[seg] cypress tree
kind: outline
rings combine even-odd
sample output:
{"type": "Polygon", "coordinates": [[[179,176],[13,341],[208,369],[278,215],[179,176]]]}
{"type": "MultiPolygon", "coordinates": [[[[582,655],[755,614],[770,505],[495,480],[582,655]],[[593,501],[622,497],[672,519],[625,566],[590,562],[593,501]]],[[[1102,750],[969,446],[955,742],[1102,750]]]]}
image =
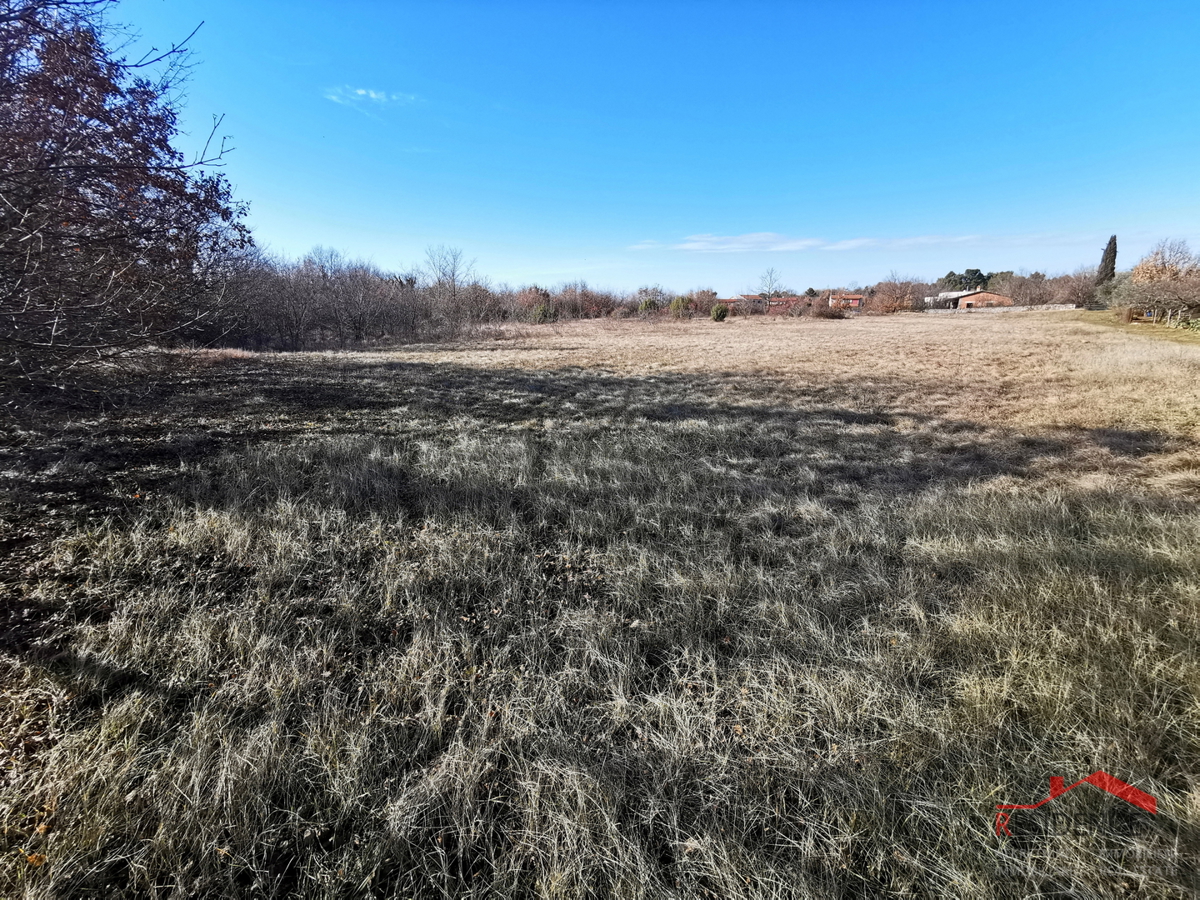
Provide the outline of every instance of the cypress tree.
{"type": "Polygon", "coordinates": [[[1109,240],[1106,246],[1097,272],[1096,281],[1097,287],[1115,279],[1116,271],[1117,245],[1117,238],[1114,234],[1109,240]]]}

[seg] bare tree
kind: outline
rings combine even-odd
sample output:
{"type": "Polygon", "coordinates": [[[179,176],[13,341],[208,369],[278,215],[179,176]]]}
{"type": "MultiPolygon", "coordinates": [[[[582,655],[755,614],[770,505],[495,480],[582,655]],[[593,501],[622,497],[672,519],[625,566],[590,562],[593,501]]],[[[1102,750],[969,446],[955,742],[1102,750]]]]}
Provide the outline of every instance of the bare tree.
{"type": "Polygon", "coordinates": [[[888,314],[913,309],[920,297],[917,278],[903,277],[893,270],[886,279],[878,283],[869,294],[866,301],[867,310],[888,314]]]}
{"type": "Polygon", "coordinates": [[[1096,268],[1091,266],[1083,266],[1070,275],[1060,276],[1054,280],[1055,302],[1070,304],[1079,307],[1087,307],[1092,305],[1096,298],[1097,289],[1096,280],[1096,268]]]}
{"type": "Polygon", "coordinates": [[[696,313],[704,317],[710,316],[713,306],[717,303],[718,295],[715,290],[704,288],[693,290],[690,295],[691,300],[691,304],[696,313]]]}
{"type": "Polygon", "coordinates": [[[1186,241],[1180,240],[1166,239],[1159,242],[1132,270],[1131,277],[1134,282],[1146,284],[1168,281],[1192,275],[1200,268],[1200,261],[1191,251],[1186,241]]]}
{"type": "Polygon", "coordinates": [[[1160,242],[1134,267],[1129,277],[1120,283],[1113,292],[1112,301],[1115,305],[1146,311],[1156,320],[1163,315],[1169,325],[1200,313],[1200,256],[1193,255],[1185,240],[1165,240],[1160,242]]]}
{"type": "Polygon", "coordinates": [[[350,341],[356,344],[363,344],[383,336],[385,313],[388,298],[382,273],[369,264],[362,262],[356,262],[348,266],[343,274],[345,285],[342,295],[350,341]]]}
{"type": "Polygon", "coordinates": [[[461,249],[441,245],[427,249],[424,273],[425,281],[425,290],[433,305],[433,310],[437,318],[439,330],[450,336],[471,324],[470,306],[478,301],[478,290],[467,292],[466,288],[476,281],[473,261],[467,261],[461,249]]]}
{"type": "Polygon", "coordinates": [[[154,341],[175,339],[211,318],[223,300],[222,258],[249,245],[249,233],[239,221],[245,209],[233,201],[227,181],[205,167],[219,160],[220,152],[188,164],[172,144],[178,130],[170,92],[180,71],[170,65],[156,82],[146,78],[132,65],[113,58],[105,46],[99,13],[105,4],[11,0],[0,3],[0,351],[6,371],[57,376],[84,363],[113,358],[154,341]]]}
{"type": "Polygon", "coordinates": [[[452,303],[456,302],[461,289],[474,278],[474,262],[465,260],[462,249],[440,246],[427,248],[425,271],[431,288],[437,298],[452,303]]]}
{"type": "Polygon", "coordinates": [[[989,279],[989,290],[1013,299],[1015,306],[1032,306],[1050,303],[1054,300],[1055,288],[1042,272],[1027,274],[1024,270],[1018,273],[1006,272],[997,274],[989,279]]]}
{"type": "Polygon", "coordinates": [[[312,267],[307,267],[303,263],[285,268],[282,281],[273,300],[273,312],[283,337],[285,350],[303,350],[309,344],[314,329],[320,321],[323,302],[320,273],[312,267]]]}
{"type": "Polygon", "coordinates": [[[764,300],[780,295],[782,284],[782,280],[777,271],[773,268],[769,268],[760,276],[759,285],[759,291],[764,300]]]}
{"type": "Polygon", "coordinates": [[[769,310],[771,299],[787,295],[791,292],[785,287],[779,274],[774,268],[769,268],[760,276],[758,297],[763,301],[763,311],[769,310]]]}

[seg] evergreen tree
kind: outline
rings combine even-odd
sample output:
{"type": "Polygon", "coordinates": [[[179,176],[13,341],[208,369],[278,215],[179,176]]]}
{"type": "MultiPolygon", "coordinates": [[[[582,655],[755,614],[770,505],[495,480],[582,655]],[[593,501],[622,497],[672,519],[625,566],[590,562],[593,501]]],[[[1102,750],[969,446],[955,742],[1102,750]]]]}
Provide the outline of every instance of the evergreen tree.
{"type": "Polygon", "coordinates": [[[1109,240],[1106,246],[1097,272],[1096,281],[1097,287],[1115,279],[1116,269],[1117,247],[1117,238],[1114,234],[1109,240]]]}

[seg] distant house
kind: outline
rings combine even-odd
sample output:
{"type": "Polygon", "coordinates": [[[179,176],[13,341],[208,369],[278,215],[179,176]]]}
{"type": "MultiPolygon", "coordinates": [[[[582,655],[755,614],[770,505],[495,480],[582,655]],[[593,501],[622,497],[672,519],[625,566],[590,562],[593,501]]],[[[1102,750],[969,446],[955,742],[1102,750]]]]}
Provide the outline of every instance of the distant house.
{"type": "Polygon", "coordinates": [[[769,302],[769,313],[788,313],[794,306],[809,304],[811,299],[803,296],[783,296],[771,298],[769,302]]]}
{"type": "Polygon", "coordinates": [[[831,294],[828,301],[830,307],[842,309],[861,309],[866,297],[862,294],[836,292],[831,294]]]}
{"type": "Polygon", "coordinates": [[[956,308],[961,309],[998,307],[1014,306],[1014,300],[1009,297],[991,292],[981,290],[966,295],[958,299],[956,308]]]}
{"type": "Polygon", "coordinates": [[[1014,305],[1014,300],[1006,296],[983,290],[941,292],[935,297],[924,297],[926,307],[932,309],[961,309],[1010,307],[1014,305]]]}
{"type": "Polygon", "coordinates": [[[941,292],[935,296],[924,298],[924,303],[927,308],[936,309],[952,309],[957,308],[958,300],[964,297],[976,292],[975,290],[967,290],[963,291],[947,291],[941,292]]]}
{"type": "Polygon", "coordinates": [[[742,295],[724,299],[718,299],[715,303],[724,304],[732,310],[739,310],[743,312],[754,311],[761,308],[762,300],[756,296],[752,295],[742,295]]]}
{"type": "Polygon", "coordinates": [[[785,313],[798,303],[807,303],[810,298],[799,296],[784,296],[772,297],[768,300],[757,294],[749,294],[727,299],[721,299],[715,302],[727,305],[732,309],[747,312],[766,312],[772,314],[785,313]]]}

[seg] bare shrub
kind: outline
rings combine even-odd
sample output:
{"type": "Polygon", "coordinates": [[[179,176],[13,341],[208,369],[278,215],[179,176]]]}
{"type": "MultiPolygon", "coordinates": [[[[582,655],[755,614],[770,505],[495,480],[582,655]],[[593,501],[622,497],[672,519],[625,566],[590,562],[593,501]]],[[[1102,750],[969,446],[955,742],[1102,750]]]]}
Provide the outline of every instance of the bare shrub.
{"type": "Polygon", "coordinates": [[[864,313],[891,314],[902,311],[909,311],[918,307],[923,296],[921,290],[925,285],[917,279],[901,276],[893,271],[886,280],[880,282],[866,292],[867,296],[863,304],[864,313]]]}
{"type": "Polygon", "coordinates": [[[1186,242],[1181,240],[1163,239],[1131,270],[1131,280],[1138,284],[1152,284],[1160,282],[1167,282],[1195,275],[1200,268],[1200,259],[1192,253],[1186,242]]]}
{"type": "Polygon", "coordinates": [[[547,322],[556,317],[551,291],[534,285],[520,289],[515,296],[516,302],[524,317],[535,322],[547,322]]]}
{"type": "Polygon", "coordinates": [[[1012,298],[1016,306],[1030,306],[1043,305],[1055,302],[1055,290],[1053,285],[1042,272],[1026,273],[1002,273],[989,279],[988,290],[1012,298]]]}
{"type": "Polygon", "coordinates": [[[1161,317],[1169,324],[1179,324],[1200,309],[1200,257],[1193,255],[1185,241],[1163,240],[1136,265],[1127,278],[1118,278],[1110,293],[1112,305],[1145,312],[1157,321],[1161,317]]]}
{"type": "Polygon", "coordinates": [[[1070,304],[1083,308],[1093,306],[1097,296],[1096,273],[1096,267],[1085,267],[1078,268],[1073,274],[1059,276],[1051,281],[1053,296],[1052,302],[1066,304],[1070,304]]]}
{"type": "Polygon", "coordinates": [[[337,251],[318,247],[297,262],[247,254],[231,277],[226,317],[206,340],[233,341],[252,348],[301,349],[367,347],[381,344],[477,338],[494,325],[528,314],[542,303],[559,314],[550,294],[534,287],[518,291],[494,286],[476,273],[457,248],[431,247],[424,269],[407,273],[387,273],[366,262],[349,260],[337,251]]]}
{"type": "Polygon", "coordinates": [[[711,289],[695,289],[688,295],[691,307],[697,315],[704,317],[709,317],[718,299],[718,295],[716,291],[711,289]]]}
{"type": "Polygon", "coordinates": [[[638,313],[645,315],[654,313],[664,308],[669,302],[671,295],[659,285],[642,286],[637,290],[632,298],[632,302],[638,313]]]}
{"type": "Polygon", "coordinates": [[[577,319],[599,318],[611,315],[623,298],[611,292],[592,288],[584,281],[580,281],[568,283],[559,288],[554,295],[554,306],[562,318],[577,319]]]}
{"type": "Polygon", "coordinates": [[[844,319],[847,317],[845,312],[842,308],[835,306],[830,306],[826,303],[817,302],[811,309],[811,317],[821,319],[844,319]]]}

